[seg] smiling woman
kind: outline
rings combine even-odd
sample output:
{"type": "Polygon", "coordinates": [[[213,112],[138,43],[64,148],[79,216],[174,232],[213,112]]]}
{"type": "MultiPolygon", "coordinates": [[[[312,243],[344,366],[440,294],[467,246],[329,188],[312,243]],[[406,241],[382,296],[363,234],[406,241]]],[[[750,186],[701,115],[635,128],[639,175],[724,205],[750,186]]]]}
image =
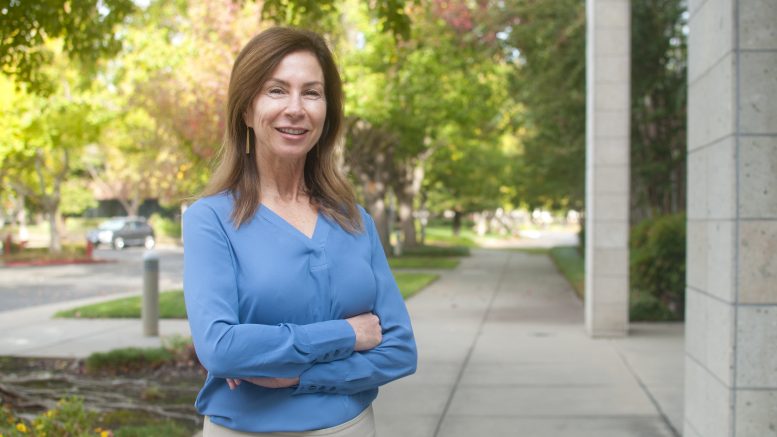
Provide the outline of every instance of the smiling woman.
{"type": "Polygon", "coordinates": [[[326,116],[326,100],[324,96],[324,82],[323,73],[315,56],[307,50],[288,54],[278,66],[271,77],[254,99],[245,116],[245,122],[254,132],[257,156],[261,174],[283,165],[285,161],[300,161],[314,147],[321,134],[326,116]]]}
{"type": "Polygon", "coordinates": [[[373,220],[356,202],[352,189],[338,169],[334,154],[343,119],[342,84],[331,54],[323,39],[314,33],[288,28],[271,28],[252,39],[240,53],[233,68],[228,95],[228,124],[219,165],[205,194],[184,213],[184,293],[195,349],[209,374],[195,404],[206,417],[203,437],[240,435],[274,436],[279,434],[374,437],[375,433],[371,404],[378,394],[378,386],[415,372],[417,353],[409,316],[386,259],[373,220]]]}

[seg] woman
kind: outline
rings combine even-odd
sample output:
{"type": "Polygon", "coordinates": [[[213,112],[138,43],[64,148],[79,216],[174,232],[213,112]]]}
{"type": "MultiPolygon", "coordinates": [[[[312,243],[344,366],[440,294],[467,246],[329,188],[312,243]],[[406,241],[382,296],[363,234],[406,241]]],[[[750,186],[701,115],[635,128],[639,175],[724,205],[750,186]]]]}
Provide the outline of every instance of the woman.
{"type": "Polygon", "coordinates": [[[295,432],[299,435],[371,436],[375,434],[371,406],[380,385],[415,372],[417,354],[409,317],[384,255],[373,220],[356,202],[352,189],[337,169],[335,148],[343,123],[342,84],[332,55],[321,37],[309,31],[274,27],[254,37],[240,52],[233,67],[228,93],[226,133],[220,163],[203,196],[184,213],[184,286],[187,310],[196,352],[209,373],[195,405],[205,417],[204,436],[233,435],[238,431],[267,435],[280,432],[295,432]]]}

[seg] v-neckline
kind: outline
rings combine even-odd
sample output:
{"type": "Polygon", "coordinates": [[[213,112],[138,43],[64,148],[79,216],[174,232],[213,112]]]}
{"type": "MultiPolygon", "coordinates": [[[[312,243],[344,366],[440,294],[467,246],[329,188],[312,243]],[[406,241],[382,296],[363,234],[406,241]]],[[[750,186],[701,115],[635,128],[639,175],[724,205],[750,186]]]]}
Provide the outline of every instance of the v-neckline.
{"type": "Polygon", "coordinates": [[[316,220],[312,234],[310,237],[297,227],[293,225],[280,215],[264,204],[260,204],[259,210],[267,220],[279,227],[296,236],[309,244],[318,241],[322,236],[325,226],[324,224],[325,220],[319,211],[316,212],[316,220]]]}

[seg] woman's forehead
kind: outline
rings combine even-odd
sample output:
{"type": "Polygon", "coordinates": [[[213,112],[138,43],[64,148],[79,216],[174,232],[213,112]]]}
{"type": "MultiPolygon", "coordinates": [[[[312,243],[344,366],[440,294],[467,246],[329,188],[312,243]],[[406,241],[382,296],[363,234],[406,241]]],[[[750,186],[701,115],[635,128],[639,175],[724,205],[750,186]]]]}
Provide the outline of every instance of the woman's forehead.
{"type": "Polygon", "coordinates": [[[312,53],[308,51],[298,51],[286,55],[272,72],[267,80],[288,84],[292,82],[303,84],[310,84],[317,83],[324,84],[324,75],[323,70],[317,57],[312,53]]]}

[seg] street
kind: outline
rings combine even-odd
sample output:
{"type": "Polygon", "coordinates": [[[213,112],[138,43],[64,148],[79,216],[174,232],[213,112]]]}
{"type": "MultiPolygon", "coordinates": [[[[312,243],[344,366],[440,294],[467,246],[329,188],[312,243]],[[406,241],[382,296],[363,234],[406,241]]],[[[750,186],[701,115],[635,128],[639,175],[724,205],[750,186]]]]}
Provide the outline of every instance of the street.
{"type": "MultiPolygon", "coordinates": [[[[121,251],[109,249],[97,249],[94,253],[94,258],[113,261],[105,263],[64,265],[40,267],[0,267],[0,312],[57,302],[136,291],[142,292],[143,248],[128,248],[121,251]]],[[[183,248],[169,246],[156,249],[160,257],[160,291],[182,288],[183,248]]]]}

